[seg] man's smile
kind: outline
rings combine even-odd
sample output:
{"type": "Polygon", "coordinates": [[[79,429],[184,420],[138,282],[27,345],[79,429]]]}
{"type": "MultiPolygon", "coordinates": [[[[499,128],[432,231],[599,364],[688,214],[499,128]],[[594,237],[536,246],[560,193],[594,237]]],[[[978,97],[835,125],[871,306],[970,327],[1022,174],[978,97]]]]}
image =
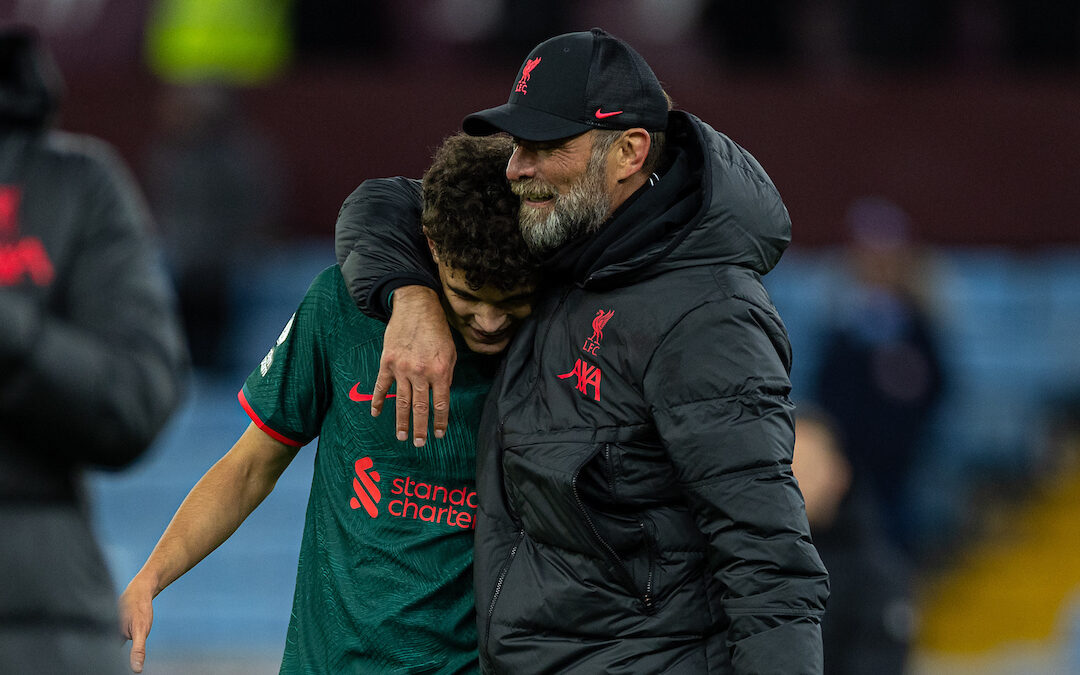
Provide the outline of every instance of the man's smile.
{"type": "Polygon", "coordinates": [[[545,208],[553,204],[557,196],[557,192],[549,186],[539,185],[537,180],[530,183],[522,182],[512,186],[513,191],[521,198],[522,205],[532,208],[545,208]]]}
{"type": "Polygon", "coordinates": [[[494,332],[488,332],[482,331],[472,326],[465,326],[472,333],[472,337],[478,342],[489,344],[494,344],[502,341],[506,339],[510,332],[509,328],[494,332]]]}

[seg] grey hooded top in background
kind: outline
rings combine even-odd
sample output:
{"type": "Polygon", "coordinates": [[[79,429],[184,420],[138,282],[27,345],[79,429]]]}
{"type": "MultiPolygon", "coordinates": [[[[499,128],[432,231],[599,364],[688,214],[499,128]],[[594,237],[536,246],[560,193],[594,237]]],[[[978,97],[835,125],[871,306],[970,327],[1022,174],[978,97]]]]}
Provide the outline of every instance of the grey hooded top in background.
{"type": "Polygon", "coordinates": [[[98,139],[50,129],[60,98],[60,76],[33,34],[11,29],[0,32],[0,530],[4,538],[0,560],[0,672],[121,672],[125,665],[119,633],[114,589],[91,531],[81,482],[84,467],[121,468],[144,454],[181,400],[188,355],[175,310],[173,293],[151,236],[149,215],[136,184],[113,149],[98,139]]]}

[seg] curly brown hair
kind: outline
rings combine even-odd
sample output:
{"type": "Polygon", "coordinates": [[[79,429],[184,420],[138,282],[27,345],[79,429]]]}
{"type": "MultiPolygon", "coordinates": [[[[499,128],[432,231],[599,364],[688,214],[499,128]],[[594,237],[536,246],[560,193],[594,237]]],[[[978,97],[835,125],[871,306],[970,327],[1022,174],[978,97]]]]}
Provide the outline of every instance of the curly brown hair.
{"type": "Polygon", "coordinates": [[[430,238],[442,263],[464,272],[466,282],[473,291],[489,285],[504,292],[536,283],[538,273],[538,261],[528,248],[520,232],[518,217],[520,200],[510,189],[504,170],[512,152],[512,141],[505,135],[474,137],[459,133],[446,138],[434,153],[433,160],[422,180],[423,210],[421,220],[425,235],[430,238]]]}

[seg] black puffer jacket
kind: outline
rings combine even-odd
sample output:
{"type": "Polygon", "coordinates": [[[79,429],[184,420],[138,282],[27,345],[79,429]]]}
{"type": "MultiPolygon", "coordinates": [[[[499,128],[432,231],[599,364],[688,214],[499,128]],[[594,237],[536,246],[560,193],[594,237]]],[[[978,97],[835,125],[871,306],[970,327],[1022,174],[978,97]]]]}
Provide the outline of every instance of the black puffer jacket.
{"type": "Polygon", "coordinates": [[[675,112],[669,125],[670,162],[660,182],[637,193],[597,235],[562,248],[547,269],[550,287],[512,343],[484,414],[478,472],[480,499],[476,544],[476,586],[482,666],[492,673],[821,673],[820,621],[828,591],[827,574],[810,540],[803,502],[790,469],[793,440],[789,376],[791,354],[787,334],[759,278],[776,264],[789,240],[790,221],[775,187],[755,160],[734,142],[688,114],[675,112]]]}
{"type": "Polygon", "coordinates": [[[118,672],[122,664],[114,589],[92,533],[82,496],[81,474],[86,467],[123,467],[144,453],[181,400],[187,355],[169,284],[151,239],[149,216],[134,183],[114,151],[99,140],[49,130],[49,120],[57,105],[59,78],[31,35],[0,30],[0,529],[4,534],[0,570],[4,590],[0,594],[0,672],[118,672]]]}

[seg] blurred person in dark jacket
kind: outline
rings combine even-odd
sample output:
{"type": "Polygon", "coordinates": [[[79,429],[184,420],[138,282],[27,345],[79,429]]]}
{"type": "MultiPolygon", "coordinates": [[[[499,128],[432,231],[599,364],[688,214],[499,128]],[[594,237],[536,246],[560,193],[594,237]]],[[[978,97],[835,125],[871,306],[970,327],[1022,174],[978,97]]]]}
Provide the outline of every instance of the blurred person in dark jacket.
{"type": "Polygon", "coordinates": [[[884,526],[892,539],[906,551],[915,553],[908,494],[911,477],[924,436],[940,401],[945,384],[945,374],[932,316],[921,290],[927,273],[913,237],[910,217],[898,204],[880,197],[864,197],[854,201],[846,214],[849,239],[845,247],[846,285],[835,299],[836,313],[825,335],[815,399],[829,413],[844,436],[844,451],[852,463],[856,482],[865,483],[869,495],[879,501],[884,526]]]}
{"type": "Polygon", "coordinates": [[[194,368],[219,369],[229,365],[226,340],[232,316],[233,301],[227,289],[242,244],[250,248],[254,240],[272,237],[280,232],[284,182],[276,146],[245,119],[233,88],[207,83],[164,87],[157,102],[157,126],[143,167],[146,189],[154,219],[162,233],[162,244],[176,288],[181,314],[194,368]]]}
{"type": "Polygon", "coordinates": [[[912,571],[885,534],[874,503],[852,479],[852,467],[842,450],[841,440],[832,420],[820,410],[800,405],[795,423],[795,447],[792,467],[804,497],[814,543],[830,574],[831,587],[828,608],[822,621],[825,675],[901,675],[904,671],[913,634],[912,571]]]}
{"type": "Polygon", "coordinates": [[[144,453],[181,399],[188,354],[174,309],[174,297],[150,238],[147,211],[135,185],[118,155],[101,140],[51,130],[62,87],[58,71],[34,33],[16,26],[0,29],[0,421],[0,530],[4,537],[0,565],[0,673],[123,673],[126,661],[119,637],[115,590],[90,524],[82,483],[84,467],[121,468],[144,453]]]}

